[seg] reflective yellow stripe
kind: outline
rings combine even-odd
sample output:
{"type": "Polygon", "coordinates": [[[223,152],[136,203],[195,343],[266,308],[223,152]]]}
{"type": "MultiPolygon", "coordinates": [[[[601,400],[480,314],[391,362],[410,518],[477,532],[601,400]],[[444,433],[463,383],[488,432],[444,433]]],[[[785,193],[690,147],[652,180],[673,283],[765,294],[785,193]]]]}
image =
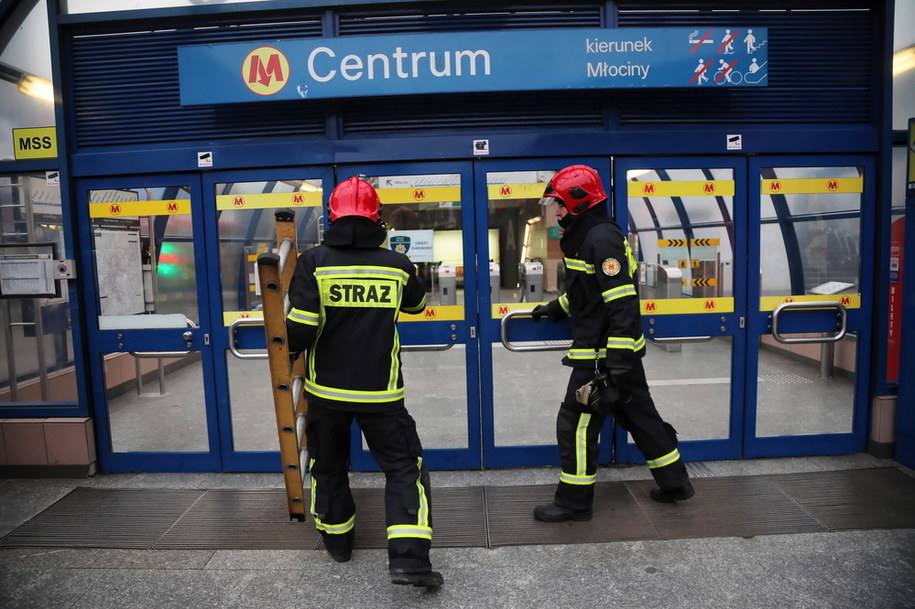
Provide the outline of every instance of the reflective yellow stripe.
{"type": "Polygon", "coordinates": [[[303,324],[317,326],[319,319],[319,314],[310,312],[303,310],[292,308],[287,316],[287,319],[294,322],[303,324]]]}
{"type": "Polygon", "coordinates": [[[648,467],[652,469],[666,466],[671,464],[680,459],[680,455],[677,449],[674,449],[673,451],[659,458],[647,461],[648,467]]]}
{"type": "Polygon", "coordinates": [[[429,529],[430,537],[432,529],[428,527],[429,523],[429,508],[426,491],[422,482],[423,462],[423,458],[418,456],[417,463],[418,473],[416,483],[418,493],[419,505],[417,516],[417,524],[421,527],[429,529]]]}
{"type": "Polygon", "coordinates": [[[607,290],[602,293],[603,299],[606,304],[614,300],[628,296],[636,296],[636,291],[633,285],[625,285],[607,290]]]}
{"type": "Polygon", "coordinates": [[[561,307],[566,314],[569,314],[570,309],[569,308],[569,299],[567,294],[563,293],[559,298],[559,303],[561,307]]]}
{"type": "Polygon", "coordinates": [[[597,475],[587,475],[581,476],[569,474],[562,472],[560,474],[560,481],[568,484],[579,485],[592,485],[596,483],[597,475]]]}
{"type": "Polygon", "coordinates": [[[633,252],[627,239],[624,238],[626,253],[627,260],[629,267],[629,276],[634,277],[637,265],[633,252]]]}
{"type": "Polygon", "coordinates": [[[399,269],[388,267],[362,266],[340,266],[336,267],[320,267],[316,269],[314,276],[324,278],[338,278],[357,277],[381,279],[392,279],[399,280],[405,285],[409,277],[406,271],[399,269]]]}
{"type": "Polygon", "coordinates": [[[318,385],[309,379],[305,379],[305,386],[308,391],[316,396],[331,400],[361,403],[376,403],[393,401],[398,400],[403,398],[405,393],[403,387],[379,391],[362,391],[334,388],[318,385]]]}
{"type": "MultiPolygon", "coordinates": [[[[329,534],[345,534],[353,529],[355,521],[355,514],[346,522],[338,524],[329,524],[320,520],[319,516],[315,510],[317,489],[317,483],[313,475],[310,478],[310,500],[311,504],[310,511],[314,519],[316,529],[329,534]]],[[[310,470],[314,468],[315,459],[311,458],[308,465],[310,470]]]]}
{"type": "Polygon", "coordinates": [[[607,349],[618,349],[638,351],[645,346],[645,340],[644,336],[641,336],[637,339],[625,337],[608,337],[607,344],[607,349]]]}
{"type": "Polygon", "coordinates": [[[593,274],[595,273],[595,266],[586,262],[586,261],[568,258],[564,258],[564,262],[567,270],[571,270],[593,274]]]}
{"type": "Polygon", "coordinates": [[[595,359],[595,354],[598,359],[606,357],[606,350],[602,349],[598,351],[594,349],[570,349],[567,355],[568,358],[574,360],[591,360],[595,359]]]}
{"type": "Polygon", "coordinates": [[[408,538],[418,538],[432,540],[432,528],[427,526],[405,525],[395,525],[387,527],[387,539],[408,538]]]}
{"type": "Polygon", "coordinates": [[[591,417],[590,413],[581,413],[576,431],[575,441],[576,447],[576,476],[581,477],[586,475],[587,467],[587,456],[588,442],[587,433],[588,427],[591,417]]]}
{"type": "Polygon", "coordinates": [[[406,524],[394,525],[387,527],[387,539],[406,538],[418,538],[432,540],[433,529],[429,525],[430,513],[426,490],[422,482],[423,464],[423,457],[417,457],[417,473],[416,486],[418,494],[418,501],[417,520],[416,524],[406,524]]]}
{"type": "Polygon", "coordinates": [[[408,314],[414,314],[419,313],[425,309],[426,305],[426,298],[424,294],[420,303],[414,307],[409,308],[405,307],[401,308],[401,311],[408,314]]]}
{"type": "Polygon", "coordinates": [[[344,534],[350,531],[354,528],[355,518],[355,514],[347,521],[340,524],[330,524],[322,522],[315,515],[315,525],[317,530],[330,534],[344,534]]]}

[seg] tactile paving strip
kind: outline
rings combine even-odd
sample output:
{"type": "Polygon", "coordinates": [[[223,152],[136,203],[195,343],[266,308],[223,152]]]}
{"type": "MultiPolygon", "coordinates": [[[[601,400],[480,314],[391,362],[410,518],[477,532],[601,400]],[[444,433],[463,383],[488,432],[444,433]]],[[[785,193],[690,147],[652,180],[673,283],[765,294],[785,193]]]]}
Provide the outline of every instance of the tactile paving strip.
{"type": "MultiPolygon", "coordinates": [[[[674,539],[775,534],[873,528],[915,528],[915,479],[892,467],[828,472],[692,479],[697,495],[688,501],[661,505],[648,499],[652,481],[608,482],[596,484],[593,520],[585,522],[541,523],[532,518],[533,506],[552,501],[554,486],[478,487],[433,488],[434,547],[489,547],[524,545],[592,543],[648,539],[674,539]]],[[[133,549],[312,549],[322,546],[311,521],[289,521],[284,490],[89,489],[78,488],[1,539],[0,547],[118,548],[133,549]]],[[[356,548],[385,548],[384,489],[353,489],[357,507],[356,548]]]]}

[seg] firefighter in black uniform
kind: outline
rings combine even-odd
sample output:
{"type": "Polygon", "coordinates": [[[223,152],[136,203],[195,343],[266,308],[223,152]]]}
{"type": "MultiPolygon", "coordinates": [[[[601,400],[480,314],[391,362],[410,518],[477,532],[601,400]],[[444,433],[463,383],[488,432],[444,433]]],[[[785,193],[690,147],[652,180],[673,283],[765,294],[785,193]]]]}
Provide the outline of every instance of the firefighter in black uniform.
{"type": "Polygon", "coordinates": [[[641,359],[645,352],[645,339],[642,333],[635,261],[628,242],[621,230],[608,216],[607,197],[596,170],[583,165],[573,165],[557,172],[546,188],[542,203],[557,203],[557,215],[563,234],[560,243],[566,270],[563,295],[545,305],[538,305],[531,313],[535,321],[544,316],[557,320],[572,316],[573,345],[562,363],[572,368],[567,390],[557,417],[557,437],[561,460],[560,480],[552,504],[536,506],[533,514],[539,521],[590,520],[596,475],[599,431],[610,413],[629,432],[642,453],[658,486],[649,493],[652,499],[664,503],[687,499],[694,494],[685,466],[679,455],[675,429],[660,417],[650,395],[641,359]],[[576,390],[602,370],[609,375],[608,398],[599,406],[590,406],[577,401],[576,390]]]}
{"type": "Polygon", "coordinates": [[[354,177],[337,185],[329,200],[330,225],[321,244],[300,254],[289,290],[291,308],[287,320],[290,352],[307,352],[305,389],[309,402],[306,431],[311,482],[311,512],[329,554],[340,563],[351,558],[355,525],[355,504],[349,487],[348,468],[351,423],[355,418],[386,477],[385,500],[390,575],[392,583],[431,587],[443,585],[442,575],[431,570],[429,555],[432,536],[430,484],[415,423],[405,408],[398,333],[395,325],[399,312],[418,313],[425,308],[425,289],[411,261],[405,255],[380,247],[387,235],[380,221],[380,199],[370,183],[354,177]]]}

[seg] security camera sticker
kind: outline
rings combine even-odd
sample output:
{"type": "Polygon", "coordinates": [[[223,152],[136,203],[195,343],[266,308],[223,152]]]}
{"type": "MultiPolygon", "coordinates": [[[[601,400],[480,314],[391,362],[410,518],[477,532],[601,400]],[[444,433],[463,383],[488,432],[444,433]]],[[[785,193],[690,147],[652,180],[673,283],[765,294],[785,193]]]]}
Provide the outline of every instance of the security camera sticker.
{"type": "Polygon", "coordinates": [[[603,271],[605,275],[612,277],[618,275],[621,269],[621,264],[617,259],[613,258],[609,258],[604,260],[601,266],[603,271]]]}

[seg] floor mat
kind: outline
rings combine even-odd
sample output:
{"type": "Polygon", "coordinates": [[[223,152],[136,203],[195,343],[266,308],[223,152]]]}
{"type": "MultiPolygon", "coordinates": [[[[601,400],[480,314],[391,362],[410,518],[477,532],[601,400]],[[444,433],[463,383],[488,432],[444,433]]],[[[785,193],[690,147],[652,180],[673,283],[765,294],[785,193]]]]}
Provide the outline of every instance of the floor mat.
{"type": "MultiPolygon", "coordinates": [[[[459,487],[433,488],[434,547],[481,547],[742,536],[878,528],[915,528],[915,480],[893,467],[778,475],[693,478],[696,496],[685,503],[659,504],[648,499],[652,481],[604,482],[595,486],[594,518],[590,521],[547,524],[532,519],[532,507],[552,500],[554,486],[459,487]]],[[[304,522],[290,521],[283,489],[254,490],[240,489],[195,490],[181,489],[102,489],[79,487],[1,539],[0,547],[120,548],[127,549],[317,549],[322,544],[310,518],[304,522]]],[[[353,489],[357,505],[356,548],[386,548],[383,489],[353,489]]]]}

